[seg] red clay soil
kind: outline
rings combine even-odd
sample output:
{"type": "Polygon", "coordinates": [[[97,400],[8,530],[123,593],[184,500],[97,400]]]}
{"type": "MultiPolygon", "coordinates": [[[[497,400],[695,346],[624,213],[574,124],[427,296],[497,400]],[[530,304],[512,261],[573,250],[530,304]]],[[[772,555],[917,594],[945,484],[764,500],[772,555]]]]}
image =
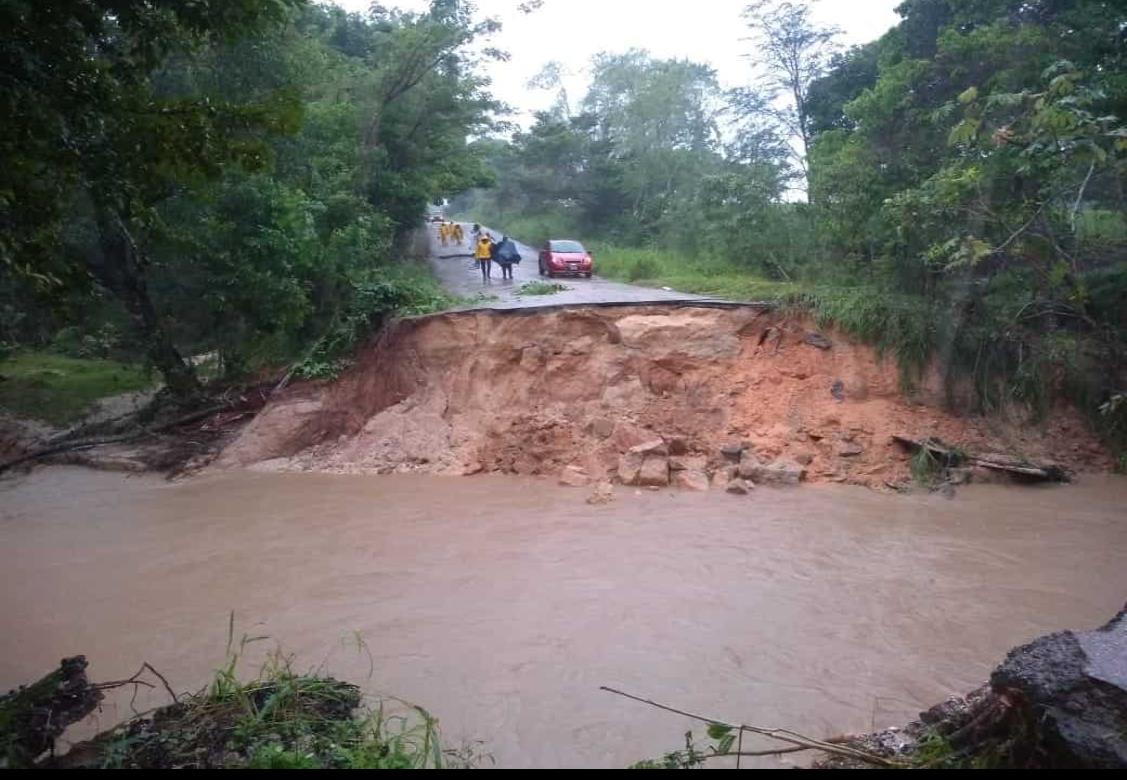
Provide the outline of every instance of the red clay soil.
{"type": "Polygon", "coordinates": [[[834,333],[819,348],[809,323],[770,310],[656,306],[595,308],[515,313],[479,312],[452,313],[396,322],[362,351],[353,367],[335,383],[294,387],[274,399],[220,456],[217,466],[374,473],[413,471],[453,474],[488,472],[555,475],[573,464],[595,479],[612,478],[621,452],[656,436],[681,438],[713,468],[721,465],[720,446],[744,441],[763,462],[782,456],[805,464],[807,482],[835,481],[878,486],[908,478],[908,456],[891,441],[891,434],[938,438],[972,451],[1004,452],[1029,459],[1057,461],[1076,471],[1108,469],[1112,462],[1074,409],[1062,407],[1037,426],[1020,414],[993,417],[959,416],[945,407],[938,377],[930,378],[912,394],[903,393],[895,363],[834,333]]]}

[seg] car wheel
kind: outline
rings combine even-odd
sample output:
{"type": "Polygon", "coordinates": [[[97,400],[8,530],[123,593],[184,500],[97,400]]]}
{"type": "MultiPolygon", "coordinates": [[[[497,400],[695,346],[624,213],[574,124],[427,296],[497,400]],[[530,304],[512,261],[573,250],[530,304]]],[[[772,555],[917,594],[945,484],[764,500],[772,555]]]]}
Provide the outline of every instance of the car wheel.
{"type": "Polygon", "coordinates": [[[538,272],[541,277],[545,276],[545,270],[543,264],[541,263],[542,264],[538,264],[538,272]]]}

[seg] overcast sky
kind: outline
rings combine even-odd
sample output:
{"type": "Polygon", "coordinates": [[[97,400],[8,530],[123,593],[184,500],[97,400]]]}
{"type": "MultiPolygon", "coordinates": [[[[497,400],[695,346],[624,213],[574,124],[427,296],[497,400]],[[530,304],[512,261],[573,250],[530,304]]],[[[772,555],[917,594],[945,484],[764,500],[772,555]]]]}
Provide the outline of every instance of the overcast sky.
{"type": "MultiPolygon", "coordinates": [[[[558,60],[569,69],[568,92],[573,105],[583,96],[589,76],[587,68],[593,54],[603,51],[620,52],[632,48],[643,48],[660,58],[684,58],[712,65],[724,87],[748,83],[746,28],[739,15],[747,0],[546,0],[540,9],[526,16],[516,9],[522,0],[477,0],[479,15],[497,18],[504,25],[493,44],[511,53],[511,61],[490,66],[494,95],[521,112],[512,119],[528,125],[532,111],[548,107],[555,96],[526,88],[526,82],[550,60],[558,60]]],[[[843,44],[865,43],[878,37],[898,21],[894,9],[902,0],[822,0],[812,3],[817,21],[841,28],[843,44]]],[[[421,11],[429,4],[424,0],[383,0],[383,5],[421,11]]],[[[332,0],[351,11],[366,11],[372,0],[332,0]]]]}

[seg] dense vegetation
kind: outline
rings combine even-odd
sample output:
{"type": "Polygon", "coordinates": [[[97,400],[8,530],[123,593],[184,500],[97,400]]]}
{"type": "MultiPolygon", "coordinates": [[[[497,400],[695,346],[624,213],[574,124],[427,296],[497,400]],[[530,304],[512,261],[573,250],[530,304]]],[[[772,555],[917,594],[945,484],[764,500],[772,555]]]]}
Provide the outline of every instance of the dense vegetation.
{"type": "Polygon", "coordinates": [[[804,4],[770,0],[748,6],[746,17],[760,70],[746,88],[723,91],[709,67],[687,61],[654,59],[642,51],[601,55],[593,62],[591,88],[574,109],[561,85],[559,65],[544,69],[533,85],[559,91],[555,106],[507,142],[481,141],[496,173],[497,187],[470,193],[457,203],[463,213],[532,241],[563,234],[592,240],[602,272],[691,290],[749,297],[781,297],[897,354],[909,380],[936,358],[952,388],[969,388],[981,409],[1017,401],[1044,415],[1063,393],[1090,411],[1099,428],[1122,448],[1127,432],[1125,336],[1127,323],[1127,210],[1124,198],[1127,122],[1127,6],[1111,0],[907,0],[899,6],[900,23],[877,41],[842,52],[833,46],[833,32],[814,25],[804,4]]]}
{"type": "Polygon", "coordinates": [[[363,16],[299,0],[147,0],[141,3],[118,0],[0,1],[0,155],[0,349],[49,347],[76,358],[147,358],[173,393],[193,395],[200,384],[188,355],[215,354],[224,377],[237,377],[264,365],[300,360],[307,374],[330,374],[357,335],[390,310],[427,310],[445,302],[427,274],[397,260],[411,253],[411,238],[430,200],[489,180],[479,157],[466,148],[466,136],[488,130],[493,104],[477,71],[482,59],[500,55],[484,43],[496,25],[474,21],[471,8],[458,0],[436,0],[423,15],[375,9],[363,16]]]}

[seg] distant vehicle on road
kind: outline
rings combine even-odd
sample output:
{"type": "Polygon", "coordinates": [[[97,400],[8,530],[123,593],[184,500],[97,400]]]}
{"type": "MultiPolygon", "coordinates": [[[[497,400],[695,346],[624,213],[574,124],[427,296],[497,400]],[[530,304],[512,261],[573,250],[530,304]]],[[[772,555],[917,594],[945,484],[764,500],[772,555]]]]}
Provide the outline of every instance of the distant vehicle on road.
{"type": "Polygon", "coordinates": [[[558,274],[591,277],[594,271],[594,258],[579,242],[571,240],[548,240],[539,253],[539,272],[541,276],[553,277],[558,274]]]}
{"type": "Polygon", "coordinates": [[[429,217],[428,221],[432,223],[441,223],[445,221],[445,217],[441,214],[434,214],[429,217]]]}

